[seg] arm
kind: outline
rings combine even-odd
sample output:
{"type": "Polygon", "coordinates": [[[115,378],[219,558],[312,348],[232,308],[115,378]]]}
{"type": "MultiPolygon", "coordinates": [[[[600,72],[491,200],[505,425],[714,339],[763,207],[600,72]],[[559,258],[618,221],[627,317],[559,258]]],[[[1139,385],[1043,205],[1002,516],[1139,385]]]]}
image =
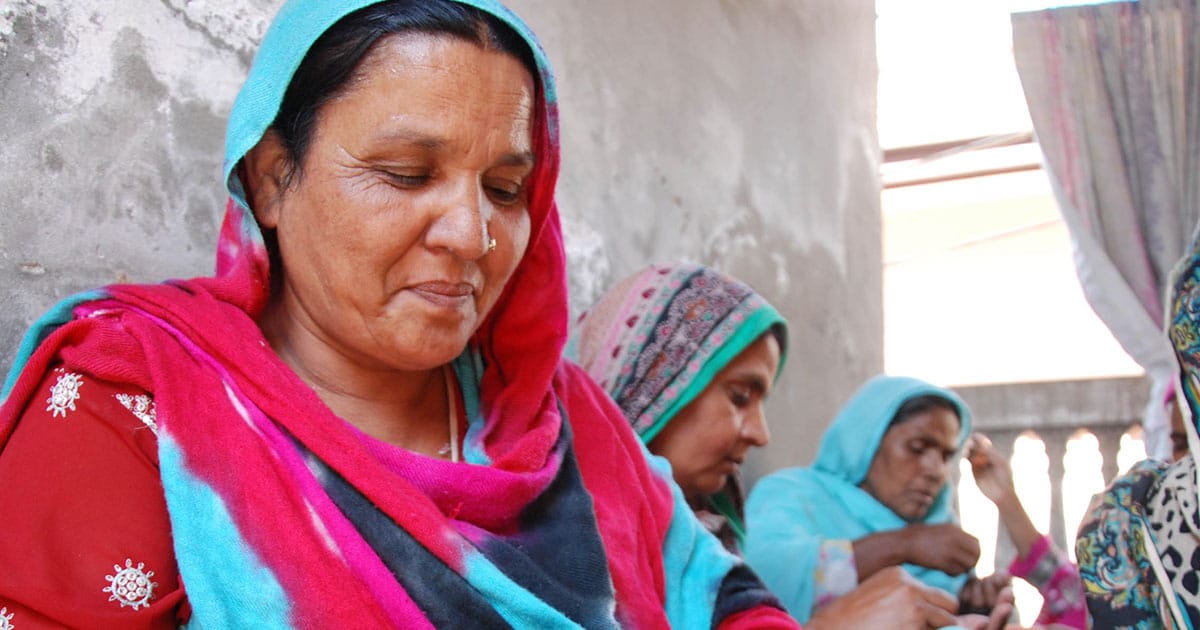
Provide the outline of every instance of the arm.
{"type": "Polygon", "coordinates": [[[83,627],[173,628],[178,625],[185,606],[171,545],[170,526],[157,467],[154,431],[115,398],[114,394],[145,395],[134,388],[114,386],[66,371],[51,370],[18,415],[16,427],[0,454],[0,503],[7,511],[0,543],[0,567],[20,567],[20,571],[0,571],[0,603],[14,628],[83,627]],[[148,578],[140,593],[137,578],[148,578]],[[53,402],[55,386],[61,397],[53,402]]]}
{"type": "Polygon", "coordinates": [[[969,441],[967,447],[967,457],[970,463],[975,481],[981,492],[996,505],[1002,523],[1017,550],[1019,557],[1027,558],[1035,543],[1043,537],[1034,525],[1017,496],[1009,462],[999,453],[985,436],[975,434],[969,441]]]}
{"type": "Polygon", "coordinates": [[[1034,545],[1029,555],[1024,558],[1015,558],[1009,567],[1008,572],[1034,585],[1043,597],[1044,603],[1037,619],[1038,624],[1060,624],[1068,627],[1085,628],[1087,621],[1085,598],[1078,568],[1067,558],[1066,554],[1057,548],[1047,536],[1042,536],[1034,545]]]}
{"type": "Polygon", "coordinates": [[[1008,567],[1008,573],[1025,580],[1037,588],[1045,601],[1037,621],[1042,624],[1063,623],[1081,628],[1086,621],[1083,591],[1078,570],[1052,542],[1035,527],[1020,501],[1015,488],[1010,464],[985,436],[977,434],[972,437],[967,446],[967,454],[976,483],[983,494],[996,505],[1001,522],[1013,543],[1018,555],[1008,567]]]}
{"type": "MultiPolygon", "coordinates": [[[[761,478],[751,492],[747,505],[747,528],[746,559],[792,614],[803,623],[812,615],[824,594],[844,595],[845,589],[835,593],[819,584],[820,578],[834,573],[823,550],[836,543],[849,543],[854,569],[848,583],[861,582],[884,568],[909,562],[938,569],[950,574],[961,574],[973,566],[979,555],[978,541],[953,524],[909,526],[901,530],[868,535],[853,541],[830,539],[817,535],[812,524],[826,522],[829,517],[811,497],[821,495],[820,482],[803,470],[789,469],[761,478]]],[[[844,580],[833,580],[840,585],[844,580]]]]}
{"type": "Polygon", "coordinates": [[[980,553],[978,540],[954,524],[949,523],[930,525],[917,523],[900,529],[868,535],[854,541],[854,554],[860,580],[864,580],[884,568],[909,563],[940,570],[951,575],[963,574],[976,564],[980,553]]]}

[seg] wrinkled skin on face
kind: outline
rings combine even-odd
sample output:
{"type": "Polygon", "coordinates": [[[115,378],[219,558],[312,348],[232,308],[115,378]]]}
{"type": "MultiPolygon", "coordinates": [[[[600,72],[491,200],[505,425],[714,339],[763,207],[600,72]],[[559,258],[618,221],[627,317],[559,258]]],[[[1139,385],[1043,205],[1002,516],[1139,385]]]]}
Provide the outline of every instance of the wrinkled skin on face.
{"type": "Polygon", "coordinates": [[[282,289],[273,297],[262,326],[278,353],[301,372],[323,371],[322,380],[336,381],[361,377],[361,372],[427,372],[457,357],[494,305],[522,257],[531,235],[525,184],[534,166],[531,133],[535,88],[532,77],[517,59],[450,36],[410,33],[383,38],[367,53],[343,93],[321,107],[309,152],[289,185],[283,178],[288,165],[279,137],[271,131],[247,156],[245,166],[255,213],[262,227],[275,229],[283,264],[282,289]]]}
{"type": "Polygon", "coordinates": [[[671,461],[675,479],[690,501],[722,490],[729,476],[738,473],[750,448],[765,446],[770,441],[763,406],[771,390],[780,361],[780,347],[774,335],[765,334],[745,349],[718,373],[704,390],[678,413],[649,444],[650,451],[671,461]]]}
{"type": "Polygon", "coordinates": [[[905,520],[911,522],[920,521],[928,513],[949,475],[949,463],[957,451],[957,443],[960,426],[958,417],[951,411],[940,407],[934,407],[911,415],[888,429],[872,461],[865,480],[860,485],[875,498],[905,520]]]}

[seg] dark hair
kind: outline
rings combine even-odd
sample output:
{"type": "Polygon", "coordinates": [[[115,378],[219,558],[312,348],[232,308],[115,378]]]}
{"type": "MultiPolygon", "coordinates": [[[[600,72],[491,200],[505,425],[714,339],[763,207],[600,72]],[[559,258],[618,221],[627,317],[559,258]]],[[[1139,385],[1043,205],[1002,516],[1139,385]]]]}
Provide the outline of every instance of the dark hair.
{"type": "Polygon", "coordinates": [[[905,400],[889,423],[889,428],[907,420],[911,417],[922,412],[937,408],[944,409],[952,412],[959,421],[960,425],[962,420],[957,405],[946,397],[935,394],[923,394],[905,400]]]}
{"type": "Polygon", "coordinates": [[[500,19],[477,8],[447,0],[385,0],[350,13],[332,26],[315,41],[290,81],[279,110],[271,126],[280,136],[287,150],[290,163],[283,182],[286,187],[302,168],[321,107],[342,93],[365,55],[382,38],[390,35],[415,32],[447,35],[475,43],[486,49],[507,53],[522,62],[536,82],[539,76],[533,53],[523,38],[500,19]]]}
{"type": "Polygon", "coordinates": [[[776,322],[768,329],[767,333],[775,337],[780,350],[781,356],[786,353],[788,341],[788,337],[786,325],[781,322],[776,322]]]}

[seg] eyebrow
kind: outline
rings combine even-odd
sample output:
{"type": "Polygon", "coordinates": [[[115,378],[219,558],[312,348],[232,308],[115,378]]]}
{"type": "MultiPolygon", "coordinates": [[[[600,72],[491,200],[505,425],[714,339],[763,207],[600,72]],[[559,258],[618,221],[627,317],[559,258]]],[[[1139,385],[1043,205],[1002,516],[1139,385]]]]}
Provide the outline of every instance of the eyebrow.
{"type": "Polygon", "coordinates": [[[446,140],[415,130],[403,128],[399,129],[393,129],[373,136],[371,140],[381,142],[393,142],[398,141],[428,149],[440,149],[446,145],[446,140]]]}
{"type": "Polygon", "coordinates": [[[915,435],[910,439],[919,440],[930,446],[938,448],[943,451],[948,452],[956,452],[960,449],[955,443],[948,444],[942,441],[930,433],[921,432],[915,435]]]}
{"type": "Polygon", "coordinates": [[[498,166],[527,166],[531,167],[535,165],[536,159],[532,151],[524,151],[522,152],[505,154],[496,164],[498,166]]]}

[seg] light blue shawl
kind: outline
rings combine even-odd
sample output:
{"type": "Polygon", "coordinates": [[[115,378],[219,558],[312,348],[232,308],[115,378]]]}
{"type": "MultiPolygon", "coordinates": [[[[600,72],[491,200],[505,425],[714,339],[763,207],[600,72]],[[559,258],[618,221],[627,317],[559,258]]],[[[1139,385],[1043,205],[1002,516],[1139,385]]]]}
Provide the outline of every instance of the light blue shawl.
{"type": "MultiPolygon", "coordinates": [[[[747,523],[746,560],[793,615],[803,623],[812,615],[814,603],[814,576],[819,567],[820,544],[826,539],[856,540],[870,534],[903,528],[907,522],[860,487],[893,417],[904,402],[920,395],[935,394],[956,404],[961,421],[958,445],[960,449],[972,430],[969,410],[955,393],[914,378],[882,376],[871,379],[845,404],[823,437],[813,466],[784,469],[760,479],[747,501],[747,523]]],[[[951,576],[936,570],[904,564],[905,570],[925,583],[957,595],[968,575],[951,576]]],[[[931,525],[955,521],[952,488],[946,483],[923,522],[931,525]]]]}

